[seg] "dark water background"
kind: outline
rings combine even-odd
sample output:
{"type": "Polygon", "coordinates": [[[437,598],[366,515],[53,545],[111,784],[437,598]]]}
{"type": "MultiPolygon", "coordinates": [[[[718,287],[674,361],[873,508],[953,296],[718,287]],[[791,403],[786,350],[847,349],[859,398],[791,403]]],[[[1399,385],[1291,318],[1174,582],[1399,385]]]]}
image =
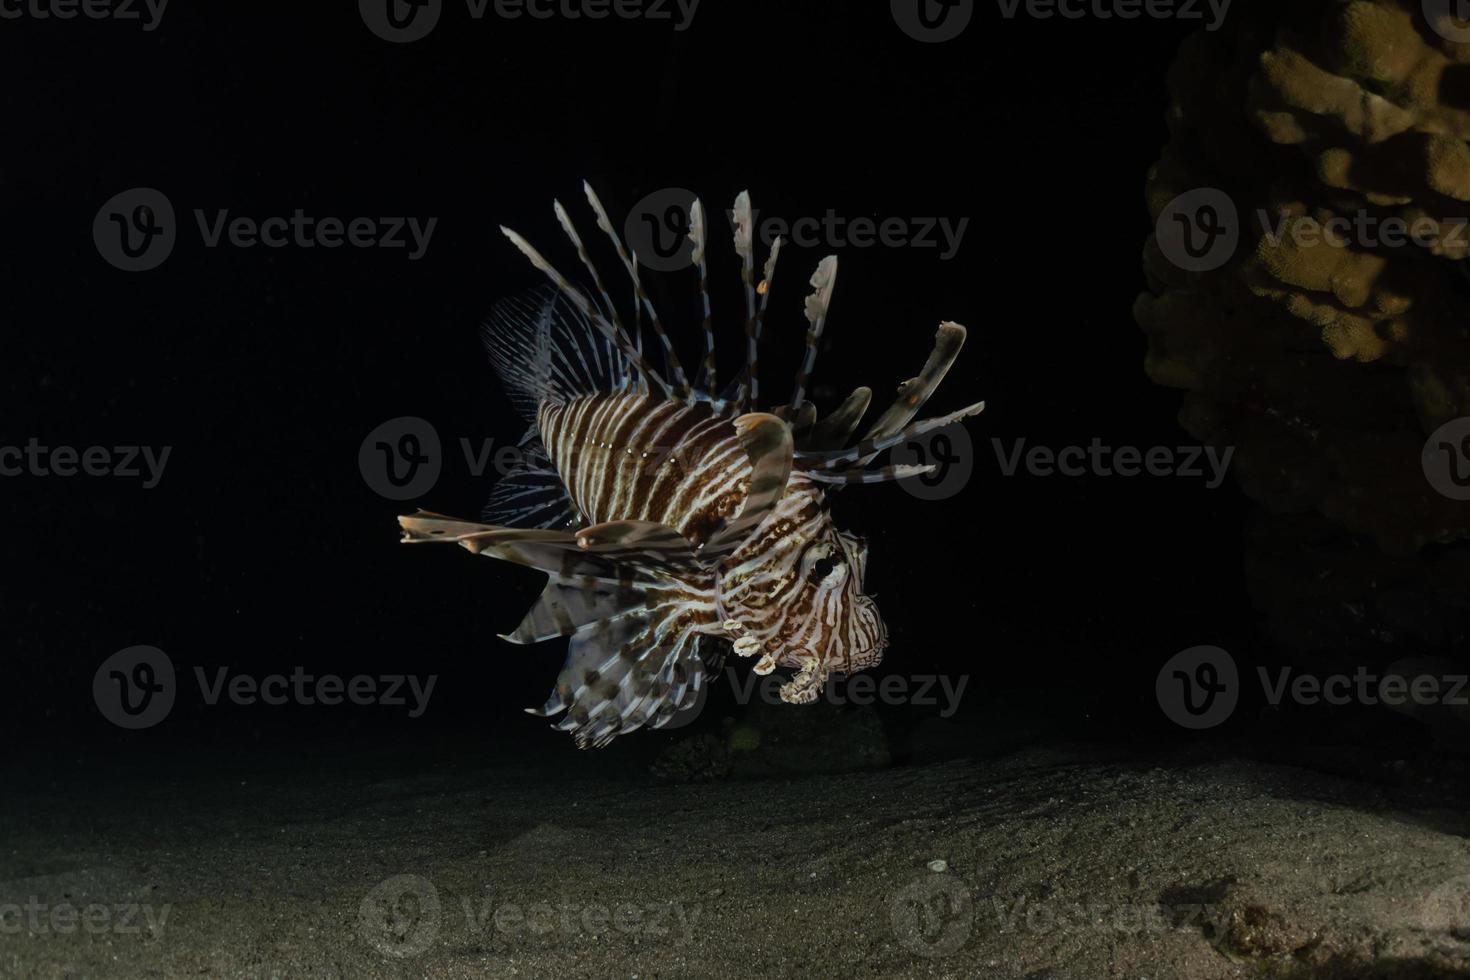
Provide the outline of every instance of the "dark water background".
{"type": "MultiPolygon", "coordinates": [[[[983,396],[990,409],[973,423],[975,475],[961,495],[926,503],[893,486],[849,490],[837,504],[840,523],[871,538],[869,581],[893,634],[884,673],[970,675],[962,719],[1006,706],[1094,737],[1183,741],[1153,700],[1158,665],[1185,647],[1220,643],[1249,664],[1261,646],[1241,567],[1246,501],[1232,483],[1211,491],[1198,479],[1003,476],[992,444],[1192,446],[1175,421],[1179,395],[1149,383],[1130,305],[1142,287],[1143,178],[1166,138],[1164,71],[1188,23],[1006,20],[988,3],[961,40],[924,46],[904,36],[883,4],[707,0],[686,32],[664,23],[472,20],[453,2],[427,40],[394,46],[368,32],[353,5],[178,5],[155,31],[111,22],[0,22],[6,151],[0,165],[0,309],[5,337],[0,443],[172,446],[161,484],[106,478],[4,479],[6,571],[0,605],[8,641],[0,708],[11,741],[135,750],[279,748],[286,758],[341,739],[453,737],[485,755],[537,746],[553,760],[572,745],[519,710],[542,701],[562,660],[558,645],[513,649],[494,637],[513,628],[541,588],[541,575],[448,550],[400,548],[394,517],[417,507],[474,516],[490,490],[458,454],[459,439],[513,442],[523,430],[482,355],[476,327],[494,301],[540,281],[495,229],[510,224],[570,267],[550,206],[559,195],[593,236],[578,190],[584,176],[598,187],[616,219],[657,188],[689,186],[720,210],[744,187],[767,214],[969,218],[959,255],[944,262],[933,248],[841,248],[842,273],[816,381],[824,409],[857,384],[873,385],[876,405],[923,362],[940,318],[966,323],[970,341],[931,409],[946,412],[983,396]],[[192,685],[195,666],[249,673],[434,674],[440,681],[422,718],[380,707],[204,705],[192,685]],[[193,210],[264,218],[302,209],[311,215],[438,218],[426,256],[409,262],[404,250],[204,247],[193,210]],[[140,643],[164,649],[188,683],[165,724],[128,734],[103,719],[92,697],[92,675],[109,654],[140,643]],[[359,446],[374,427],[402,415],[430,420],[449,450],[443,477],[423,499],[398,504],[374,493],[358,470],[359,446]],[[98,256],[91,223],[109,197],[139,185],[161,189],[179,212],[179,244],[159,269],[125,274],[98,256]]],[[[767,391],[781,397],[799,348],[803,282],[825,249],[786,252],[766,348],[767,391]]],[[[715,220],[711,247],[718,319],[730,331],[742,321],[724,221],[715,220]]],[[[690,279],[672,276],[655,285],[689,352],[696,343],[690,279]]]]}

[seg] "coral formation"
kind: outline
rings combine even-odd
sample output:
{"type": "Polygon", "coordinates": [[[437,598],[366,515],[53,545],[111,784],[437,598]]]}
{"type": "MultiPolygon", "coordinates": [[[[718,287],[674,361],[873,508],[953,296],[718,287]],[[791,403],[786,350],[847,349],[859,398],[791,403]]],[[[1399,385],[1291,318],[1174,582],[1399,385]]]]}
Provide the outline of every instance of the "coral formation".
{"type": "Polygon", "coordinates": [[[1178,198],[1207,187],[1222,193],[1235,208],[1234,251],[1218,267],[1200,268],[1172,253],[1166,235],[1151,236],[1144,260],[1150,290],[1135,303],[1136,318],[1148,336],[1147,371],[1156,382],[1186,390],[1182,424],[1211,445],[1236,447],[1236,471],[1248,493],[1278,512],[1317,511],[1398,556],[1470,536],[1470,506],[1439,493],[1426,479],[1420,457],[1430,432],[1450,420],[1470,414],[1470,282],[1461,271],[1470,241],[1470,34],[1460,44],[1449,24],[1434,25],[1408,0],[1298,0],[1237,4],[1224,31],[1196,34],[1184,44],[1170,72],[1169,144],[1147,180],[1150,216],[1167,222],[1178,198]]]}

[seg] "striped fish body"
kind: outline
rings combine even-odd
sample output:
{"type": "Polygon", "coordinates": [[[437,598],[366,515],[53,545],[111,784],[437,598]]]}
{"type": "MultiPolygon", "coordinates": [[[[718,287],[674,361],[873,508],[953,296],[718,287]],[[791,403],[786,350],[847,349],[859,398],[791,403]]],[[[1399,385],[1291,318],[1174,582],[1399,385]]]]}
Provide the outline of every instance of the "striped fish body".
{"type": "MultiPolygon", "coordinates": [[[[542,406],[537,423],[551,458],[583,523],[594,525],[617,521],[645,521],[675,528],[698,549],[734,517],[747,497],[752,465],[732,418],[706,403],[687,405],[646,395],[598,394],[542,406]]],[[[856,593],[861,575],[848,579],[832,574],[866,561],[862,544],[853,538],[842,539],[823,504],[821,488],[802,474],[793,473],[767,519],[729,556],[715,565],[716,617],[698,624],[702,631],[740,641],[742,653],[761,655],[756,668],[763,674],[778,666],[798,670],[820,659],[828,672],[850,672],[877,665],[886,644],[886,631],[870,602],[856,593]],[[852,643],[826,644],[820,634],[855,637],[852,643]],[[812,574],[825,558],[829,566],[820,577],[812,574]]]]}
{"type": "Polygon", "coordinates": [[[598,393],[560,403],[544,402],[537,417],[541,438],[581,522],[592,525],[625,520],[650,522],[672,527],[698,547],[734,516],[744,502],[752,467],[731,416],[717,412],[707,403],[684,404],[644,394],[598,393]]]}
{"type": "Polygon", "coordinates": [[[566,659],[549,699],[532,713],[552,718],[583,747],[600,746],[641,727],[659,727],[692,705],[728,650],[753,660],[755,673],[791,670],[780,695],[792,704],[814,701],[830,675],[871,668],[881,660],[888,637],[873,600],[862,592],[868,552],[862,540],[834,527],[829,495],[841,486],[889,481],[925,472],[928,467],[868,467],[875,457],[897,444],[979,412],[983,402],[941,417],[911,422],[952,365],[966,334],[957,323],[941,323],[930,359],[858,441],[852,442],[873,393],[860,387],[824,418],[805,397],[838,271],[835,256],[820,262],[805,303],[807,350],[790,400],[769,412],[756,411],[758,347],[780,244],[775,241],[757,286],[752,211],[748,195],[739,195],[733,213],[745,295],[746,368],[723,391],[717,390],[713,327],[706,278],[704,209],[696,200],[689,218],[703,309],[704,357],[697,379],[691,382],[603,205],[588,186],[587,199],[631,280],[635,301],[632,321],[623,318],[567,211],[557,202],[555,213],[590,279],[592,299],[514,231],[505,234],[551,282],[551,289],[498,303],[485,332],[486,346],[507,394],[531,427],[522,443],[524,460],[498,483],[481,521],[460,520],[426,512],[399,518],[407,543],[456,542],[471,552],[539,569],[548,576],[544,593],[506,640],[520,645],[569,637],[566,659]],[[644,353],[661,348],[662,374],[644,353]]]}

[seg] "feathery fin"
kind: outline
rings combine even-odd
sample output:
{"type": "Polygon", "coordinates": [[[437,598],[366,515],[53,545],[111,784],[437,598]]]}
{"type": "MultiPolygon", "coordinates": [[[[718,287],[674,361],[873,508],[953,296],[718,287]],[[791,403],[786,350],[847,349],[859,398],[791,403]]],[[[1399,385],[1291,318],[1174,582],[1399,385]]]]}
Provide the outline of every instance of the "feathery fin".
{"type": "Polygon", "coordinates": [[[553,266],[523,236],[501,225],[501,231],[528,259],[539,270],[548,277],[575,306],[577,310],[607,336],[620,352],[640,373],[650,385],[656,387],[667,397],[671,394],[669,386],[635,349],[625,332],[619,330],[599,311],[595,308],[583,293],[572,284],[553,266]]]}
{"type": "Polygon", "coordinates": [[[577,510],[534,427],[518,447],[519,458],[511,469],[497,483],[481,514],[483,523],[518,528],[566,529],[579,521],[577,510]]]}
{"type": "Polygon", "coordinates": [[[483,343],[498,376],[519,415],[534,424],[542,401],[564,401],[586,394],[632,390],[638,386],[636,373],[610,340],[579,312],[571,300],[551,285],[544,285],[518,296],[509,297],[495,304],[481,329],[483,343]]]}

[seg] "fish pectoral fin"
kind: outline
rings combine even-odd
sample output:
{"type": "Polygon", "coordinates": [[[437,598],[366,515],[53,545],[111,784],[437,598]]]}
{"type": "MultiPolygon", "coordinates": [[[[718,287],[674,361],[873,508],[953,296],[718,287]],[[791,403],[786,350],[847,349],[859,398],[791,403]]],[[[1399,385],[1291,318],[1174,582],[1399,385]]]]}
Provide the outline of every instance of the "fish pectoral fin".
{"type": "Polygon", "coordinates": [[[461,519],[421,510],[414,514],[400,516],[397,521],[405,533],[403,543],[447,542],[459,544],[476,553],[499,544],[523,541],[532,541],[546,545],[576,547],[576,539],[568,532],[537,529],[513,528],[461,519]]]}
{"type": "Polygon", "coordinates": [[[582,550],[598,553],[629,551],[651,552],[670,558],[686,557],[692,563],[695,559],[693,544],[677,530],[661,523],[632,520],[618,520],[595,525],[576,532],[575,537],[582,550]]]}

